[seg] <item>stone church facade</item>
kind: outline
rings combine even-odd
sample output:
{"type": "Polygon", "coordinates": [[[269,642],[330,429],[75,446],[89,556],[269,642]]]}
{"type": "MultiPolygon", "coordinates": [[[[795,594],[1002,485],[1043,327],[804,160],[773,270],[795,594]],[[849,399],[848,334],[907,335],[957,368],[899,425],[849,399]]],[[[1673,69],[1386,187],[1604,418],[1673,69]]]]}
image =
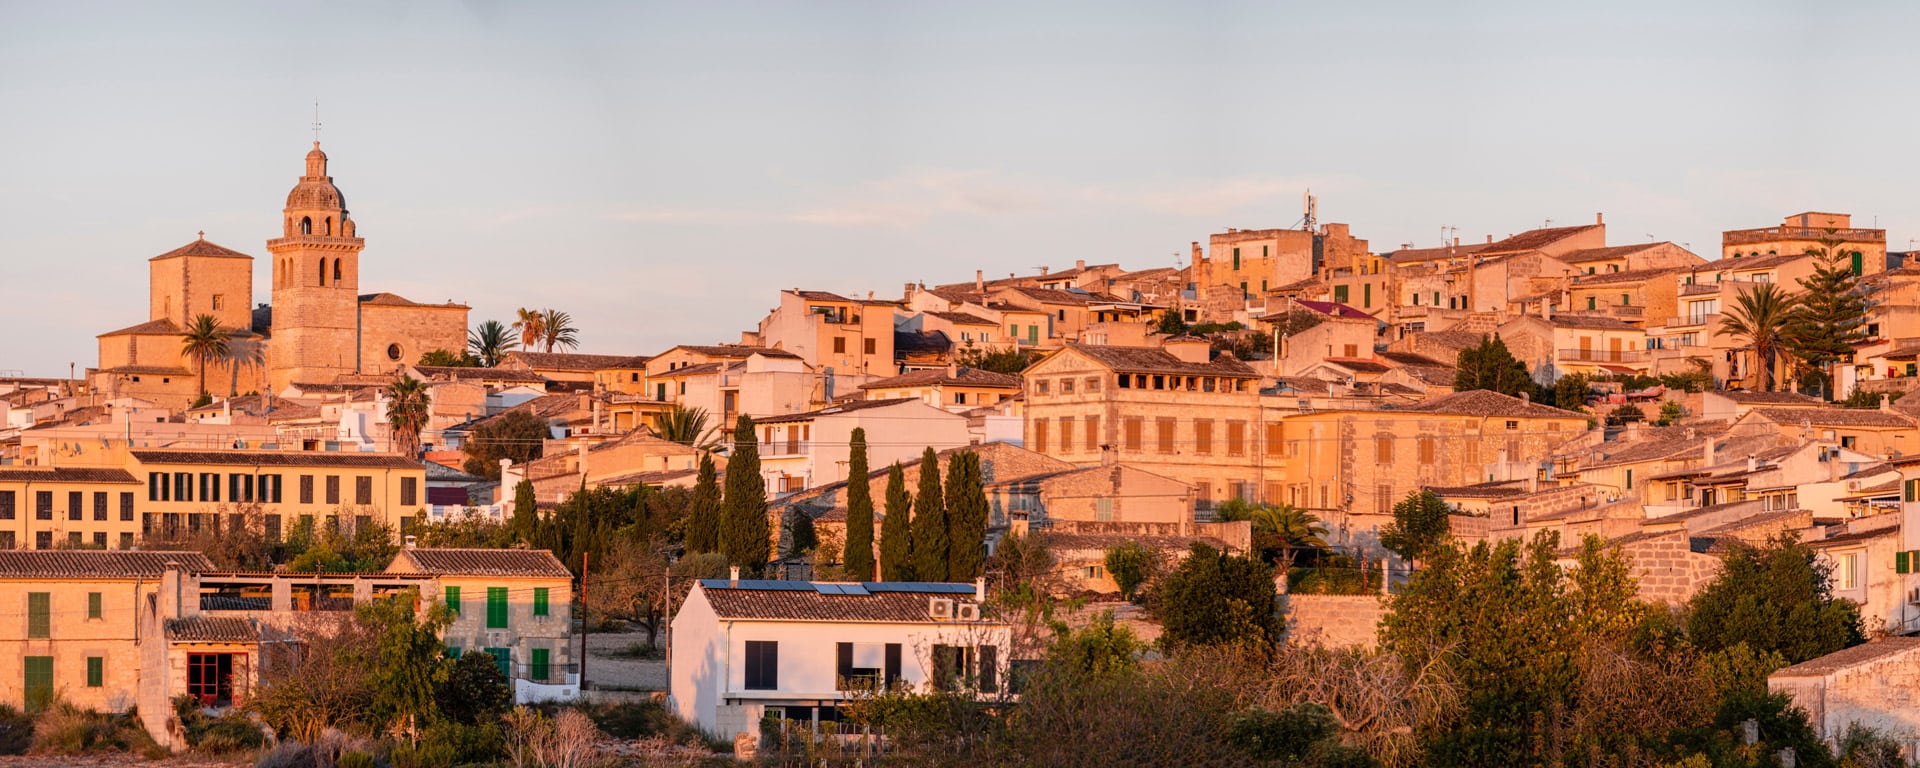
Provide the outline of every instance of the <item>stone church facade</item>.
{"type": "Polygon", "coordinates": [[[147,399],[164,406],[185,405],[203,390],[199,366],[183,352],[185,333],[199,315],[211,315],[231,336],[228,359],[207,361],[205,391],[217,394],[266,390],[277,393],[294,384],[330,383],[342,375],[387,375],[436,348],[459,352],[466,344],[468,306],[457,304],[420,304],[388,292],[360,294],[359,270],[363,239],[327,169],[328,158],[316,142],[306,158],[305,172],[288,196],[283,213],[283,234],[265,244],[272,259],[270,305],[252,304],[253,257],[212,243],[203,238],[150,260],[150,321],[99,336],[99,365],[91,374],[96,392],[147,399]]]}

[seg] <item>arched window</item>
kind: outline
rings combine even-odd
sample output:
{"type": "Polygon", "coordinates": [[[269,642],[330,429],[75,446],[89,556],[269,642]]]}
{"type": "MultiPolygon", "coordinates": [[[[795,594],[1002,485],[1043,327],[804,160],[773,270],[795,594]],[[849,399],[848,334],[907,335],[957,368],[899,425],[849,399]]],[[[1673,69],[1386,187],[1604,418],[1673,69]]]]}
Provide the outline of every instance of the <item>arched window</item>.
{"type": "Polygon", "coordinates": [[[333,234],[333,229],[331,216],[325,219],[324,234],[330,236],[333,234]]]}
{"type": "Polygon", "coordinates": [[[320,260],[319,267],[319,284],[324,286],[326,282],[326,261],[324,258],[320,260]]]}
{"type": "Polygon", "coordinates": [[[300,227],[302,235],[310,235],[312,230],[311,221],[311,217],[303,217],[301,221],[301,225],[300,227]]]}
{"type": "Polygon", "coordinates": [[[336,284],[340,282],[342,278],[340,259],[336,258],[333,262],[333,279],[336,284]]]}

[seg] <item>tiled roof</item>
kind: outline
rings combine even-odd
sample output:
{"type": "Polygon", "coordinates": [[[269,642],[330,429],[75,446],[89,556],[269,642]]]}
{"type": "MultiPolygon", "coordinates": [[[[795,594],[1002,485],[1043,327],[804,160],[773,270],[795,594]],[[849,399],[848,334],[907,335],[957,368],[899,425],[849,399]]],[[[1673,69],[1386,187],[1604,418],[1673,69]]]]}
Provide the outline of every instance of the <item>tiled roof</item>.
{"type": "Polygon", "coordinates": [[[913,386],[954,385],[996,388],[1017,389],[1022,385],[1019,377],[971,367],[958,367],[952,374],[945,368],[914,371],[860,385],[862,390],[913,386]]]}
{"type": "Polygon", "coordinates": [[[684,350],[711,357],[743,359],[755,354],[773,358],[788,358],[799,359],[799,355],[780,349],[765,347],[742,345],[679,345],[667,351],[684,350]]]}
{"type": "Polygon", "coordinates": [[[234,466],[238,465],[271,467],[292,466],[312,467],[413,469],[422,467],[419,463],[402,456],[387,454],[325,451],[170,450],[136,450],[131,451],[136,460],[148,464],[196,464],[234,466]]]}
{"type": "Polygon", "coordinates": [[[1599,225],[1582,225],[1578,226],[1535,229],[1497,241],[1484,247],[1480,252],[1487,255],[1500,254],[1537,250],[1556,242],[1594,228],[1599,225]]]}
{"type": "Polygon", "coordinates": [[[829,292],[824,291],[800,290],[791,291],[799,297],[807,300],[851,302],[855,300],[829,292]]]}
{"type": "Polygon", "coordinates": [[[1674,275],[1687,269],[1680,267],[1666,267],[1649,269],[1579,275],[1575,277],[1572,287],[1576,288],[1595,285],[1638,282],[1661,277],[1674,275]]]}
{"type": "Polygon", "coordinates": [[[1570,252],[1559,257],[1561,261],[1568,263],[1580,263],[1592,261],[1603,261],[1624,258],[1632,254],[1658,247],[1665,243],[1645,243],[1641,244],[1584,249],[1570,252]]]}
{"type": "Polygon", "coordinates": [[[1404,248],[1390,253],[1389,258],[1397,264],[1402,264],[1443,259],[1451,257],[1467,256],[1488,248],[1490,244],[1481,243],[1431,248],[1404,248]]]}
{"type": "Polygon", "coordinates": [[[1460,350],[1476,347],[1484,340],[1485,334],[1462,330],[1442,330],[1438,331],[1425,331],[1418,334],[1420,340],[1448,348],[1460,350]]]}
{"type": "Polygon", "coordinates": [[[454,380],[471,380],[528,383],[533,384],[543,383],[547,381],[544,377],[530,371],[514,369],[473,367],[469,366],[425,366],[415,365],[414,370],[430,378],[454,380]]]}
{"type": "Polygon", "coordinates": [[[1133,373],[1157,373],[1223,376],[1237,378],[1256,378],[1257,374],[1246,364],[1230,356],[1223,356],[1206,363],[1186,362],[1160,348],[1089,345],[1069,342],[1065,347],[1078,351],[1115,370],[1133,373]]]}
{"type": "Polygon", "coordinates": [[[1616,318],[1596,315],[1583,315],[1555,314],[1548,322],[1555,327],[1598,330],[1640,330],[1639,328],[1616,318]]]}
{"type": "Polygon", "coordinates": [[[1787,408],[1759,407],[1752,411],[1767,419],[1783,425],[1796,425],[1804,423],[1817,427],[1915,427],[1915,420],[1902,415],[1875,410],[1835,408],[1787,408]]]}
{"type": "Polygon", "coordinates": [[[1338,318],[1374,320],[1374,316],[1364,311],[1342,303],[1301,299],[1296,299],[1292,303],[1300,307],[1320,314],[1338,318]]]}
{"type": "Polygon", "coordinates": [[[357,297],[360,304],[378,305],[380,306],[465,308],[465,306],[451,301],[441,304],[430,304],[413,301],[389,292],[379,292],[371,294],[362,294],[357,297]]]}
{"type": "Polygon", "coordinates": [[[1769,392],[1734,390],[1713,393],[1739,404],[1758,405],[1776,405],[1820,407],[1825,405],[1821,400],[1804,395],[1791,392],[1769,392]]]}
{"type": "Polygon", "coordinates": [[[590,371],[618,368],[642,368],[649,358],[644,356],[584,354],[566,353],[541,353],[522,351],[516,351],[506,354],[503,360],[520,362],[533,369],[544,369],[590,371]]]}
{"type": "Polygon", "coordinates": [[[835,589],[838,584],[802,582],[743,581],[736,587],[730,587],[728,580],[710,579],[699,583],[719,619],[743,619],[880,623],[938,623],[929,614],[929,602],[933,597],[972,601],[974,586],[966,584],[922,584],[911,582],[862,583],[850,585],[867,594],[825,594],[819,588],[835,589]]]}
{"type": "Polygon", "coordinates": [[[0,550],[0,578],[156,578],[164,573],[168,562],[176,562],[183,571],[193,573],[215,570],[214,564],[202,553],[185,551],[61,550],[0,550]]]}
{"type": "Polygon", "coordinates": [[[1586,455],[1596,457],[1591,461],[1581,463],[1576,469],[1583,470],[1671,458],[1689,453],[1700,453],[1707,436],[1698,433],[1686,434],[1692,430],[1682,427],[1647,427],[1641,436],[1630,441],[1621,441],[1600,444],[1586,455]]]}
{"type": "Polygon", "coordinates": [[[1913,651],[1920,650],[1920,637],[1890,636],[1842,650],[1775,671],[1769,677],[1791,677],[1822,676],[1854,666],[1913,651]]]}
{"type": "Polygon", "coordinates": [[[202,238],[178,248],[151,258],[150,261],[184,257],[203,257],[252,259],[250,255],[223,247],[202,238]]]}
{"type": "Polygon", "coordinates": [[[944,320],[957,325],[970,325],[995,327],[999,324],[994,321],[965,312],[955,311],[951,312],[931,311],[924,314],[944,320]]]}
{"type": "Polygon", "coordinates": [[[146,322],[98,335],[104,337],[123,335],[179,335],[184,332],[180,327],[169,319],[163,318],[146,322]]]}
{"type": "Polygon", "coordinates": [[[1395,351],[1382,351],[1374,353],[1376,357],[1404,366],[1431,366],[1452,367],[1452,363],[1432,358],[1418,353],[1395,351]]]}
{"type": "Polygon", "coordinates": [[[167,620],[165,627],[167,640],[173,642],[247,644],[260,641],[260,634],[253,622],[245,618],[207,616],[206,615],[167,620]]]}
{"type": "Polygon", "coordinates": [[[402,560],[408,560],[417,572],[444,575],[532,576],[537,577],[571,578],[571,574],[550,551],[513,549],[467,549],[407,548],[396,554],[396,565],[402,560]]]}
{"type": "Polygon", "coordinates": [[[1136,542],[1156,551],[1185,553],[1193,543],[1204,543],[1217,549],[1226,549],[1226,543],[1216,538],[1169,535],[1153,535],[1106,533],[1060,532],[1048,531],[1043,534],[1046,545],[1055,552],[1081,551],[1103,551],[1123,542],[1136,542]]]}
{"type": "Polygon", "coordinates": [[[908,403],[916,403],[921,402],[916,398],[891,398],[887,399],[854,401],[806,412],[773,416],[755,420],[755,424],[762,424],[807,421],[822,416],[827,416],[886,407],[908,403]]]}
{"type": "Polygon", "coordinates": [[[1735,258],[1723,258],[1709,261],[1698,269],[1720,271],[1753,271],[1772,268],[1801,259],[1810,259],[1811,257],[1804,254],[1779,254],[1763,256],[1754,256],[1735,258]]]}
{"type": "Polygon", "coordinates": [[[92,467],[46,467],[0,466],[0,482],[106,483],[139,484],[138,480],[124,470],[116,468],[92,467]]]}
{"type": "Polygon", "coordinates": [[[729,365],[725,363],[713,362],[686,365],[678,368],[653,374],[652,378],[663,378],[710,374],[719,372],[729,365]]]}
{"type": "Polygon", "coordinates": [[[1082,292],[1019,286],[1011,290],[1043,303],[1075,305],[1085,305],[1096,297],[1082,292]]]}
{"type": "Polygon", "coordinates": [[[1441,496],[1451,498],[1478,498],[1491,499],[1525,495],[1529,493],[1523,483],[1507,481],[1498,481],[1465,486],[1450,487],[1430,486],[1425,489],[1441,496]]]}
{"type": "Polygon", "coordinates": [[[1546,406],[1488,390],[1470,390],[1454,393],[1403,408],[1407,411],[1476,416],[1521,417],[1540,418],[1587,419],[1586,415],[1546,406]]]}

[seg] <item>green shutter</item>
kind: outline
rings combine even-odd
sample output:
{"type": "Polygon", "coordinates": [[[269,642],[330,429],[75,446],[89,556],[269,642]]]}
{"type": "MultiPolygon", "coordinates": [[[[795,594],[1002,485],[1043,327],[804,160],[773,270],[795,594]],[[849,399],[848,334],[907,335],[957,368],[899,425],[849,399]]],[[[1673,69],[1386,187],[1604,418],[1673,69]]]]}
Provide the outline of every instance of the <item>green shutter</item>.
{"type": "Polygon", "coordinates": [[[506,648],[491,648],[485,648],[485,652],[493,656],[497,667],[503,676],[510,680],[512,679],[510,659],[510,650],[506,648]]]}
{"type": "Polygon", "coordinates": [[[504,587],[487,587],[487,610],[486,627],[490,629],[499,628],[506,628],[508,624],[508,589],[504,587]]]}
{"type": "Polygon", "coordinates": [[[1920,480],[1915,480],[1909,479],[1904,482],[1903,501],[1908,502],[1912,502],[1916,501],[1916,487],[1920,485],[1920,480]]]}
{"type": "Polygon", "coordinates": [[[529,679],[542,683],[548,679],[550,668],[550,650],[542,648],[530,649],[530,666],[529,679]]]}
{"type": "Polygon", "coordinates": [[[102,687],[104,675],[104,658],[95,656],[86,658],[87,687],[102,687]]]}
{"type": "Polygon", "coordinates": [[[462,654],[462,650],[461,646],[455,645],[447,645],[447,658],[458,660],[462,654]]]}
{"type": "Polygon", "coordinates": [[[29,656],[24,658],[25,710],[30,713],[37,712],[45,708],[52,701],[53,691],[52,656],[29,656]]]}
{"type": "Polygon", "coordinates": [[[28,594],[29,603],[28,608],[28,638],[50,638],[50,594],[43,592],[34,592],[28,594]]]}
{"type": "Polygon", "coordinates": [[[1625,488],[1629,490],[1633,489],[1633,470],[1630,468],[1625,470],[1625,488]]]}
{"type": "Polygon", "coordinates": [[[1895,561],[1896,569],[1896,573],[1901,574],[1909,573],[1911,568],[1910,555],[1910,551],[1901,551],[1896,553],[1895,561]]]}
{"type": "Polygon", "coordinates": [[[88,595],[88,619],[99,619],[103,618],[102,602],[102,593],[98,592],[90,592],[88,595]]]}
{"type": "Polygon", "coordinates": [[[1363,284],[1363,308],[1371,308],[1371,283],[1363,284]]]}
{"type": "Polygon", "coordinates": [[[461,612],[461,588],[457,586],[447,586],[445,589],[445,602],[451,612],[454,616],[458,617],[461,612]]]}
{"type": "Polygon", "coordinates": [[[538,616],[549,616],[549,588],[535,588],[533,600],[533,615],[538,616]]]}

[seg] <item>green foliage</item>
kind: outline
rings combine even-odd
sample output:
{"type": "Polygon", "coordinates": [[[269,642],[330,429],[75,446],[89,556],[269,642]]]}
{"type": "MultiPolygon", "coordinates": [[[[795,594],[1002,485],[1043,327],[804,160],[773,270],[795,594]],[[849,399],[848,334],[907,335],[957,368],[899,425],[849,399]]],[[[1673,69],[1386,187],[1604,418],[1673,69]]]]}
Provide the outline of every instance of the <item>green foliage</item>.
{"type": "Polygon", "coordinates": [[[164,753],[151,738],[134,712],[118,713],[102,713],[77,707],[57,698],[32,722],[30,750],[37,754],[77,755],[100,752],[139,752],[150,755],[164,753]]]}
{"type": "Polygon", "coordinates": [[[1485,336],[1479,345],[1462,350],[1457,357],[1457,370],[1454,385],[1455,391],[1489,390],[1516,397],[1523,393],[1533,394],[1538,388],[1523,363],[1514,357],[1497,334],[1485,336]]]}
{"type": "Polygon", "coordinates": [[[1584,412],[1592,390],[1590,380],[1585,374],[1575,373],[1561,376],[1554,384],[1553,389],[1555,406],[1565,410],[1584,412]]]}
{"type": "Polygon", "coordinates": [[[1113,579],[1120,590],[1122,598],[1131,601],[1139,594],[1139,590],[1157,573],[1161,559],[1156,551],[1136,541],[1125,541],[1108,549],[1104,555],[1104,564],[1108,574],[1113,579]]]}
{"type": "Polygon", "coordinates": [[[1289,567],[1304,556],[1305,562],[1317,562],[1328,548],[1325,538],[1329,531],[1315,515],[1296,507],[1248,501],[1234,497],[1216,507],[1216,518],[1225,521],[1250,521],[1252,530],[1252,546],[1269,563],[1285,563],[1289,567]]]}
{"type": "Polygon", "coordinates": [[[987,553],[985,539],[989,515],[988,501],[984,492],[979,454],[969,450],[955,453],[949,458],[947,483],[945,489],[945,507],[948,526],[948,544],[947,579],[953,581],[969,581],[982,575],[987,553]]]}
{"type": "Polygon", "coordinates": [[[738,417],[733,434],[732,450],[725,475],[725,485],[720,530],[720,547],[731,563],[741,567],[744,573],[757,576],[764,572],[769,559],[771,545],[765,485],[760,475],[760,464],[754,424],[751,418],[743,414],[738,417]]]}
{"type": "Polygon", "coordinates": [[[234,710],[215,718],[201,708],[196,698],[183,693],[172,700],[173,717],[188,747],[199,753],[216,755],[255,750],[265,745],[266,739],[260,728],[241,711],[234,710]]]}
{"type": "Polygon", "coordinates": [[[1813,272],[1798,281],[1803,291],[1799,297],[1786,334],[1787,350],[1812,373],[1811,378],[1825,396],[1831,397],[1832,390],[1828,368],[1835,363],[1852,360],[1856,346],[1870,338],[1867,328],[1869,301],[1851,265],[1851,259],[1860,255],[1858,251],[1841,251],[1843,241],[1830,237],[1822,239],[1822,247],[1807,251],[1814,258],[1813,272]]]}
{"type": "Polygon", "coordinates": [[[1112,611],[1103,611],[1094,616],[1087,626],[1077,629],[1069,629],[1063,625],[1055,628],[1055,638],[1047,653],[1047,663],[1070,669],[1089,673],[1102,674],[1132,671],[1140,665],[1139,656],[1149,647],[1138,638],[1130,628],[1116,623],[1112,611]]]}
{"type": "Polygon", "coordinates": [[[437,348],[424,353],[416,363],[421,366],[432,367],[477,367],[481,365],[481,359],[469,352],[463,351],[458,353],[442,348],[437,348]]]}
{"type": "Polygon", "coordinates": [[[510,525],[513,533],[523,541],[529,541],[534,535],[539,523],[536,492],[530,480],[523,479],[515,485],[512,517],[510,525]]]}
{"type": "Polygon", "coordinates": [[[1760,391],[1771,391],[1774,386],[1774,364],[1789,342],[1789,330],[1797,321],[1798,301],[1770,282],[1741,290],[1734,305],[1724,309],[1718,329],[1720,333],[1747,339],[1759,377],[1756,383],[1760,391]]]}
{"type": "Polygon", "coordinates": [[[1836,402],[1842,407],[1857,409],[1877,409],[1881,406],[1883,396],[1889,404],[1900,399],[1906,393],[1901,391],[1889,392],[1872,392],[1856,388],[1849,396],[1836,402]]]}
{"type": "Polygon", "coordinates": [[[529,542],[534,548],[547,549],[577,574],[584,554],[592,562],[604,566],[610,553],[622,541],[646,541],[678,527],[690,504],[690,494],[679,488],[661,489],[643,485],[624,487],[583,488],[569,495],[546,519],[539,521],[529,542]]]}
{"type": "Polygon", "coordinates": [[[888,581],[910,581],[914,579],[913,533],[910,514],[911,499],[906,488],[903,467],[897,462],[890,467],[885,495],[885,509],[881,527],[881,579],[888,581]]]}
{"type": "Polygon", "coordinates": [[[1189,646],[1238,645],[1266,648],[1278,641],[1282,627],[1276,609],[1276,595],[1272,567],[1258,559],[1228,554],[1196,541],[1185,559],[1155,585],[1148,607],[1164,627],[1160,642],[1171,651],[1189,646]]]}
{"type": "MultiPolygon", "coordinates": [[[[365,525],[354,525],[348,530],[342,531],[338,522],[316,531],[311,524],[298,523],[288,538],[288,551],[295,554],[284,569],[293,573],[369,573],[383,571],[391,562],[398,549],[394,542],[391,528],[376,519],[365,525]]],[[[346,519],[343,513],[334,520],[346,519]]]]}
{"type": "Polygon", "coordinates": [[[1908,764],[1903,754],[1902,746],[1897,740],[1882,732],[1851,722],[1839,742],[1839,768],[1907,768],[1908,764]]]}
{"type": "Polygon", "coordinates": [[[203,399],[207,399],[206,366],[209,360],[223,360],[229,355],[232,332],[219,327],[217,318],[210,314],[201,314],[194,317],[182,334],[182,355],[194,361],[198,369],[198,382],[203,399]]]}
{"type": "Polygon", "coordinates": [[[1792,665],[1863,642],[1858,608],[1852,602],[1832,597],[1828,569],[1813,549],[1788,534],[1761,547],[1737,546],[1724,557],[1720,575],[1691,599],[1686,624],[1689,637],[1703,650],[1715,652],[1744,642],[1758,652],[1776,652],[1792,665]]]}
{"type": "Polygon", "coordinates": [[[467,456],[462,469],[469,474],[485,477],[490,480],[500,480],[499,460],[510,459],[517,465],[542,456],[544,442],[551,434],[548,423],[525,408],[515,408],[484,421],[472,430],[462,445],[462,450],[467,456]]]}
{"type": "Polygon", "coordinates": [[[1271,711],[1257,707],[1236,714],[1227,721],[1227,737],[1230,742],[1256,760],[1279,761],[1284,765],[1339,766],[1358,766],[1374,764],[1364,752],[1341,746],[1337,741],[1338,724],[1330,709],[1321,704],[1304,702],[1278,711],[1271,711]]]}
{"type": "Polygon", "coordinates": [[[519,346],[509,327],[497,320],[488,320],[481,323],[468,334],[468,357],[476,358],[479,365],[486,367],[496,367],[507,353],[519,346]]]}
{"type": "Polygon", "coordinates": [[[948,580],[950,531],[937,454],[930,446],[924,450],[918,469],[918,491],[914,499],[912,524],[914,565],[914,579],[921,581],[943,582],[948,580]]]}
{"type": "Polygon", "coordinates": [[[484,722],[470,724],[444,721],[434,723],[423,732],[417,744],[397,746],[390,757],[394,767],[417,766],[421,768],[438,768],[491,763],[506,756],[506,743],[502,729],[497,719],[490,719],[484,722]]]}
{"type": "Polygon", "coordinates": [[[874,507],[871,493],[865,429],[856,427],[851,433],[847,488],[847,513],[844,567],[851,581],[864,581],[875,578],[874,545],[874,507]]]}
{"type": "Polygon", "coordinates": [[[369,653],[368,684],[373,692],[369,713],[375,722],[406,723],[413,727],[422,726],[439,718],[440,712],[436,699],[436,690],[446,681],[445,648],[439,636],[452,619],[445,607],[437,604],[423,616],[416,613],[412,595],[364,602],[355,607],[355,618],[374,632],[375,644],[369,653]]]}
{"type": "Polygon", "coordinates": [[[720,552],[719,536],[721,511],[721,495],[714,463],[710,454],[704,454],[700,457],[696,482],[691,499],[685,531],[685,549],[689,552],[720,552]]]}
{"type": "Polygon", "coordinates": [[[1620,426],[1625,424],[1645,421],[1645,413],[1639,406],[1630,404],[1621,404],[1610,410],[1606,416],[1606,425],[1611,426],[1620,426]]]}
{"type": "Polygon", "coordinates": [[[978,349],[969,344],[956,353],[956,361],[960,366],[1016,376],[1035,360],[1035,355],[1026,350],[1014,345],[989,349],[978,349]]]}
{"type": "Polygon", "coordinates": [[[466,653],[447,664],[445,676],[436,689],[435,696],[440,712],[453,723],[468,725],[491,721],[512,707],[512,692],[508,680],[500,671],[492,656],[484,653],[466,653]]]}
{"type": "Polygon", "coordinates": [[[1184,321],[1180,309],[1174,308],[1162,312],[1154,327],[1154,332],[1170,336],[1182,335],[1189,332],[1189,325],[1184,321]]]}
{"type": "Polygon", "coordinates": [[[409,530],[416,538],[417,546],[429,548],[510,548],[518,544],[521,539],[509,524],[500,523],[470,508],[458,517],[451,516],[440,522],[417,525],[409,530]]]}
{"type": "Polygon", "coordinates": [[[1679,401],[1667,400],[1662,402],[1659,412],[1659,417],[1654,424],[1660,426],[1671,426],[1685,416],[1684,408],[1679,401]]]}
{"type": "Polygon", "coordinates": [[[656,418],[650,428],[656,437],[707,451],[718,449],[715,426],[710,425],[710,416],[706,409],[675,404],[656,418]]]}
{"type": "Polygon", "coordinates": [[[1379,534],[1383,547],[1409,560],[1421,560],[1445,541],[1450,533],[1449,508],[1441,497],[1431,491],[1423,489],[1411,493],[1392,508],[1393,522],[1379,534]]]}
{"type": "Polygon", "coordinates": [[[782,520],[783,532],[781,558],[805,556],[816,551],[820,544],[813,518],[803,510],[790,508],[785,513],[782,520]]]}
{"type": "Polygon", "coordinates": [[[335,768],[376,768],[376,760],[371,754],[355,750],[342,753],[334,762],[335,768]]]}

